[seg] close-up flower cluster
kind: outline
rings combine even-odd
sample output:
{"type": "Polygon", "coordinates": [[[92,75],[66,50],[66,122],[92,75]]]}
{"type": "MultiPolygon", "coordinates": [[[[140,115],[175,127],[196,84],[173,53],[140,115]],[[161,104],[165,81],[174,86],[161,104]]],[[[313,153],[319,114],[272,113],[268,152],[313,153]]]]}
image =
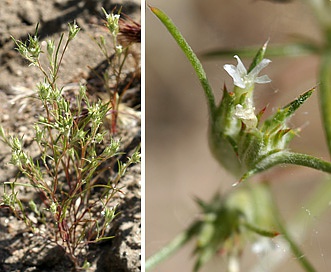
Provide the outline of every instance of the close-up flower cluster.
{"type": "MultiPolygon", "coordinates": [[[[220,182],[221,192],[213,193],[212,200],[206,200],[198,194],[195,199],[199,208],[197,217],[172,240],[162,248],[153,252],[147,260],[146,266],[148,271],[167,259],[175,259],[179,262],[178,258],[171,256],[190,241],[194,241],[194,251],[193,271],[216,271],[221,267],[226,271],[234,272],[243,271],[250,271],[243,257],[247,248],[259,256],[251,271],[274,271],[286,258],[275,248],[275,244],[284,249],[289,257],[294,257],[303,271],[317,271],[314,264],[301,248],[302,227],[298,228],[301,236],[296,235],[294,227],[302,223],[284,220],[282,211],[275,199],[280,197],[273,193],[274,178],[279,183],[280,175],[288,165],[295,165],[301,170],[302,166],[330,174],[331,164],[328,160],[291,146],[291,141],[301,136],[302,124],[297,125],[293,120],[295,115],[301,114],[303,109],[317,93],[320,100],[323,124],[327,142],[331,140],[329,127],[331,100],[329,95],[331,88],[330,82],[331,74],[329,52],[325,43],[329,45],[329,21],[319,19],[320,27],[324,32],[326,38],[323,45],[308,39],[290,44],[276,45],[272,43],[272,35],[262,47],[222,48],[197,55],[168,15],[156,7],[150,7],[151,12],[157,17],[176,42],[193,68],[204,92],[208,113],[208,142],[211,153],[219,164],[227,173],[220,176],[215,175],[214,179],[220,182]],[[301,86],[289,93],[290,101],[282,107],[272,102],[272,107],[269,106],[268,95],[264,94],[264,106],[259,99],[261,85],[266,90],[274,90],[272,97],[278,96],[278,90],[273,80],[277,70],[272,68],[275,56],[295,56],[314,54],[322,57],[320,78],[318,84],[314,83],[303,91],[301,86]],[[211,58],[221,57],[234,58],[237,63],[233,64],[228,61],[222,66],[232,81],[229,85],[228,78],[222,79],[224,83],[221,93],[220,101],[217,102],[217,91],[212,90],[215,83],[210,84],[200,58],[211,58]],[[247,69],[242,60],[246,56],[251,62],[247,69]],[[233,181],[230,188],[223,184],[228,180],[233,181]]],[[[317,194],[311,196],[314,201],[301,204],[309,214],[316,213],[327,208],[326,202],[317,194]]],[[[328,11],[331,7],[328,0],[312,1],[306,0],[306,4],[318,14],[326,12],[319,10],[323,7],[328,11]]],[[[195,180],[202,189],[196,191],[202,193],[213,192],[211,181],[213,174],[195,180]]],[[[330,194],[330,178],[320,181],[321,192],[330,194]]],[[[193,191],[194,178],[188,182],[182,181],[193,191]]],[[[294,1],[270,1],[279,4],[288,4],[294,1]]],[[[291,71],[287,71],[285,78],[291,78],[291,71]]],[[[317,186],[316,179],[310,180],[317,186]]],[[[226,25],[222,25],[220,29],[226,29],[226,25]]],[[[287,203],[284,196],[281,201],[287,203]]],[[[161,272],[164,266],[160,264],[161,272]]],[[[218,76],[213,73],[212,77],[218,76]]]]}

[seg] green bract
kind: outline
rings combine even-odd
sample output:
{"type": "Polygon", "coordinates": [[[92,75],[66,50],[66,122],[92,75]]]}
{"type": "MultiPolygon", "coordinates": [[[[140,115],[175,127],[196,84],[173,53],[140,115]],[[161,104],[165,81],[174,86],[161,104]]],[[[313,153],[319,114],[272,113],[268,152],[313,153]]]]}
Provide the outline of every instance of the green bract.
{"type": "Polygon", "coordinates": [[[283,108],[279,109],[276,113],[263,122],[258,122],[265,109],[256,115],[252,98],[254,89],[254,83],[266,83],[271,81],[267,76],[257,77],[257,73],[261,71],[270,61],[263,58],[267,47],[266,43],[259,51],[253,61],[248,73],[238,57],[238,65],[236,69],[233,65],[225,65],[224,67],[229,73],[233,77],[235,86],[233,92],[230,92],[224,87],[224,93],[215,117],[210,120],[209,141],[211,150],[216,159],[228,170],[236,177],[241,177],[241,181],[254,173],[265,170],[277,164],[288,161],[289,152],[286,147],[297,131],[290,129],[287,125],[287,121],[294,113],[310,96],[314,89],[311,89],[283,108]]]}
{"type": "Polygon", "coordinates": [[[256,183],[251,186],[241,186],[238,190],[234,190],[226,196],[215,195],[211,202],[207,203],[199,199],[196,200],[202,211],[202,219],[196,228],[197,243],[194,252],[197,256],[194,271],[198,271],[204,263],[214,256],[217,252],[221,252],[229,258],[237,261],[245,246],[249,242],[260,242],[261,236],[266,237],[274,237],[279,234],[276,230],[278,226],[274,219],[272,198],[267,184],[261,183],[256,183]]]}

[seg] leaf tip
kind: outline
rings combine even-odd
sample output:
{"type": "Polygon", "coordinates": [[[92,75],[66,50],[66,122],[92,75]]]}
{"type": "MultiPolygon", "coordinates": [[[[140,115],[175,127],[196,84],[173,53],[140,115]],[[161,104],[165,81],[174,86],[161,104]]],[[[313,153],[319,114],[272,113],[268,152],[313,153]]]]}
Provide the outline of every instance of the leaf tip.
{"type": "Polygon", "coordinates": [[[154,7],[149,4],[147,4],[149,8],[154,14],[158,12],[160,10],[158,8],[154,7]]]}

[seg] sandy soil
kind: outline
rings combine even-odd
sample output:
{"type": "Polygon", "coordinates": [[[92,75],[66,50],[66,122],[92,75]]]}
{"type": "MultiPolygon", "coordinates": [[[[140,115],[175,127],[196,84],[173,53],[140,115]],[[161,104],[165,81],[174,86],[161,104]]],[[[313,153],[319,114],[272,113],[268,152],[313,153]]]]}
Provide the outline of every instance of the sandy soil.
{"type": "MultiPolygon", "coordinates": [[[[76,86],[81,82],[88,82],[92,79],[89,67],[96,68],[104,62],[104,57],[92,38],[96,35],[101,34],[107,37],[107,33],[102,26],[104,17],[101,6],[110,12],[114,7],[123,5],[122,11],[136,21],[140,23],[141,1],[51,0],[53,1],[33,0],[22,1],[14,0],[2,0],[0,4],[0,117],[1,125],[8,131],[21,135],[25,135],[25,140],[29,143],[33,138],[32,126],[41,110],[33,100],[35,85],[43,79],[40,73],[35,67],[29,67],[14,48],[10,35],[20,40],[25,40],[28,33],[33,34],[37,22],[40,22],[39,35],[42,40],[49,39],[58,39],[61,33],[67,31],[67,23],[75,20],[81,28],[78,38],[73,41],[65,57],[59,76],[59,86],[76,86]]],[[[114,222],[110,231],[116,237],[104,243],[90,247],[88,255],[92,265],[91,271],[141,271],[141,215],[141,194],[140,163],[130,168],[126,176],[120,181],[123,188],[123,194],[117,198],[121,215],[114,222]]],[[[25,226],[23,222],[16,220],[14,216],[5,209],[0,209],[0,271],[70,271],[72,264],[53,243],[32,234],[25,226]]],[[[134,44],[132,48],[124,73],[130,76],[133,70],[137,72],[130,89],[130,95],[125,100],[127,106],[131,107],[136,117],[129,127],[120,129],[117,137],[123,138],[123,151],[129,153],[136,148],[140,141],[140,44],[134,44]]],[[[0,183],[12,180],[16,174],[16,169],[7,164],[10,158],[10,150],[0,142],[0,183]]],[[[32,144],[25,144],[29,153],[38,156],[37,148],[32,144]]],[[[28,199],[36,196],[31,192],[27,192],[23,197],[28,199]]],[[[90,82],[94,93],[98,92],[97,86],[90,82]]]]}

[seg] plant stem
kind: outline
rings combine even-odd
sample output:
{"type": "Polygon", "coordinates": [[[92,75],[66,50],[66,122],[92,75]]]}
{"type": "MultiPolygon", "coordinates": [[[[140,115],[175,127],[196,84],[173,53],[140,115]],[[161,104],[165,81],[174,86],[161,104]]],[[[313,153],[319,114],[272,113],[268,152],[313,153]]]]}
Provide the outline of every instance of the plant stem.
{"type": "Polygon", "coordinates": [[[211,118],[215,117],[216,108],[214,95],[211,87],[208,81],[206,74],[200,61],[178,29],[169,17],[162,11],[157,8],[149,6],[151,10],[165,26],[173,37],[191,63],[204,90],[209,110],[211,118]]]}
{"type": "Polygon", "coordinates": [[[319,94],[320,98],[320,105],[322,117],[323,124],[326,138],[329,154],[331,154],[331,50],[327,50],[322,57],[320,71],[320,90],[319,94]]]}
{"type": "MultiPolygon", "coordinates": [[[[309,228],[311,228],[312,224],[316,223],[316,218],[318,218],[328,209],[330,200],[331,190],[331,178],[328,176],[320,185],[319,187],[315,189],[311,196],[309,198],[295,214],[295,216],[286,224],[287,230],[290,234],[295,234],[297,241],[302,241],[306,235],[309,228]]],[[[285,254],[280,255],[273,251],[271,251],[262,257],[259,262],[254,265],[250,270],[252,272],[264,272],[267,265],[269,271],[276,271],[280,270],[277,267],[283,262],[287,255],[285,254]]],[[[276,243],[282,248],[284,243],[278,242],[276,243]]],[[[275,214],[278,213],[278,209],[274,206],[275,214]]],[[[279,222],[280,218],[278,214],[278,220],[279,222]]]]}
{"type": "Polygon", "coordinates": [[[200,221],[195,221],[185,230],[181,233],[179,234],[170,242],[164,247],[156,253],[147,259],[145,266],[146,270],[147,271],[151,269],[161,262],[168,258],[169,256],[173,254],[182,247],[195,236],[199,229],[200,229],[201,223],[200,221]]]}
{"type": "Polygon", "coordinates": [[[271,168],[271,167],[283,164],[289,164],[308,167],[328,173],[331,173],[331,163],[315,157],[305,154],[286,151],[280,151],[273,154],[270,154],[267,159],[263,159],[256,163],[255,168],[245,173],[240,180],[241,182],[252,176],[252,175],[266,170],[271,168]]]}
{"type": "Polygon", "coordinates": [[[288,243],[294,256],[295,256],[297,260],[304,270],[304,271],[311,272],[316,272],[316,271],[303,252],[302,252],[300,248],[292,238],[287,229],[284,225],[279,213],[275,206],[274,207],[274,213],[276,221],[277,222],[279,231],[284,238],[288,243]]]}

